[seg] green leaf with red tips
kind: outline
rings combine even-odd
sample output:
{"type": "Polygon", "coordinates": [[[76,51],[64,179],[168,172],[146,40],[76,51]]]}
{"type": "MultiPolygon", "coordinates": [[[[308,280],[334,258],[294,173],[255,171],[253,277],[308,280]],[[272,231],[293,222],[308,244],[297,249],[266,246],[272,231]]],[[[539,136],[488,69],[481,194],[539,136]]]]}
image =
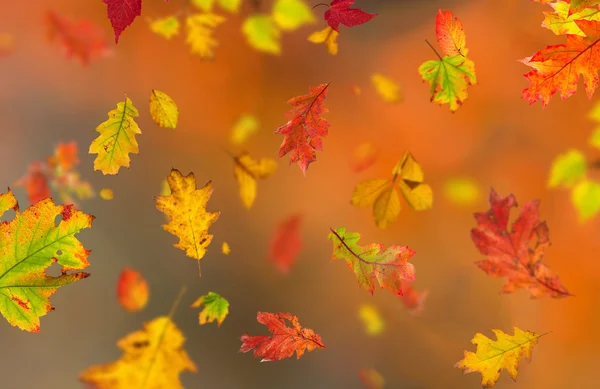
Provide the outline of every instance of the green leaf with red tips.
{"type": "Polygon", "coordinates": [[[38,332],[40,328],[40,317],[54,309],[49,300],[59,287],[88,277],[89,273],[82,272],[66,273],[69,271],[86,269],[89,265],[87,258],[90,253],[75,236],[83,229],[91,227],[94,217],[74,209],[72,205],[56,205],[49,197],[31,206],[21,213],[17,202],[10,188],[6,194],[0,194],[0,216],[10,209],[14,209],[16,213],[15,218],[0,224],[0,312],[10,324],[26,331],[38,332]],[[54,262],[63,267],[59,277],[46,276],[46,271],[54,262]],[[56,225],[55,220],[58,215],[63,219],[56,225]]]}

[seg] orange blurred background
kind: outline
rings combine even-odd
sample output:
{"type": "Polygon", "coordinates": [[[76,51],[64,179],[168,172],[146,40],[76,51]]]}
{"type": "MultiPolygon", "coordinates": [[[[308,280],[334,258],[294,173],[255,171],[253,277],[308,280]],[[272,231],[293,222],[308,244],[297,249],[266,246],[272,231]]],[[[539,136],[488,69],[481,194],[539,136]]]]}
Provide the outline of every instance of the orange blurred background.
{"type": "MultiPolygon", "coordinates": [[[[103,1],[59,0],[4,1],[0,18],[0,31],[14,34],[17,52],[0,60],[0,109],[2,120],[0,151],[0,185],[13,187],[21,204],[28,204],[23,189],[12,186],[31,162],[51,155],[57,142],[76,140],[80,148],[80,172],[95,188],[112,187],[116,199],[82,201],[82,210],[97,216],[92,229],[79,235],[91,253],[90,279],[63,288],[51,299],[56,310],[41,319],[41,333],[25,333],[0,320],[0,389],[81,388],[77,377],[84,368],[121,357],[115,341],[158,315],[166,315],[182,284],[190,287],[174,319],[187,338],[185,347],[200,372],[181,376],[185,388],[359,389],[358,369],[373,366],[387,379],[389,389],[479,388],[480,374],[464,375],[452,365],[463,357],[463,349],[476,350],[469,340],[478,332],[493,338],[492,327],[511,333],[513,325],[539,333],[550,332],[534,349],[532,363],[522,362],[516,386],[529,389],[597,389],[600,339],[599,219],[579,224],[567,192],[545,188],[552,158],[572,147],[583,149],[592,158],[597,157],[585,143],[594,126],[586,117],[594,102],[588,100],[581,84],[577,95],[563,102],[556,95],[545,110],[520,99],[528,68],[516,60],[564,39],[539,26],[548,7],[523,0],[490,1],[358,0],[356,6],[380,15],[361,27],[342,28],[339,55],[331,57],[322,46],[305,41],[309,33],[323,26],[323,7],[315,10],[318,24],[284,35],[281,58],[259,53],[248,46],[239,29],[248,8],[216,30],[220,44],[213,63],[191,56],[181,36],[168,41],[151,33],[146,19],[172,15],[185,1],[144,0],[143,14],[123,34],[116,48],[103,1]],[[505,280],[488,277],[472,263],[483,258],[470,240],[474,212],[487,210],[487,193],[492,185],[503,197],[513,192],[520,203],[540,198],[542,219],[548,222],[552,244],[544,259],[575,298],[531,300],[525,290],[509,295],[498,294],[505,280]],[[231,159],[227,154],[229,132],[239,114],[254,113],[261,122],[260,130],[244,147],[257,157],[276,157],[282,137],[272,132],[286,121],[287,99],[307,93],[309,86],[332,82],[326,101],[331,130],[306,177],[283,157],[274,176],[259,183],[257,202],[249,212],[240,202],[231,159]],[[410,317],[397,298],[377,287],[374,296],[364,291],[342,261],[331,262],[332,244],[326,238],[330,227],[343,227],[362,233],[362,243],[405,244],[415,250],[416,288],[430,290],[422,317],[410,317]],[[195,174],[199,186],[212,179],[215,190],[207,210],[221,210],[221,217],[210,231],[216,236],[202,264],[202,279],[198,279],[195,263],[173,246],[177,239],[160,228],[165,217],[156,210],[153,199],[172,167],[195,174]],[[434,56],[424,39],[435,41],[435,17],[439,7],[454,12],[465,25],[470,58],[475,62],[479,84],[470,88],[468,101],[454,114],[429,102],[429,90],[417,73],[418,65],[434,56]],[[386,230],[376,229],[369,210],[350,206],[351,191],[360,180],[387,177],[405,149],[413,152],[434,192],[434,209],[417,213],[404,204],[399,220],[386,230]],[[288,311],[298,316],[301,324],[318,332],[328,347],[300,358],[262,364],[250,354],[238,354],[241,334],[267,334],[265,327],[256,322],[256,311],[288,311]],[[140,154],[132,156],[131,168],[111,177],[93,171],[93,156],[86,153],[99,125],[126,93],[140,111],[140,154]],[[44,12],[49,8],[70,19],[88,18],[103,28],[115,54],[84,67],[45,39],[44,12]],[[302,252],[289,276],[282,276],[267,259],[269,242],[276,224],[296,211],[304,214],[302,252]],[[124,312],[115,299],[118,275],[125,266],[139,270],[148,280],[152,291],[148,307],[138,315],[124,312]],[[186,307],[198,296],[214,290],[230,300],[230,314],[222,326],[198,326],[197,310],[186,307]],[[147,102],[152,88],[167,92],[178,104],[181,114],[177,130],[160,129],[151,122],[147,102]],[[475,177],[485,194],[475,206],[457,207],[441,196],[444,181],[455,176],[475,177]],[[397,106],[384,103],[370,87],[370,74],[378,71],[401,83],[406,100],[397,106]],[[382,156],[371,169],[356,175],[347,166],[354,147],[367,140],[382,148],[382,156]],[[369,301],[381,310],[387,326],[380,336],[368,336],[357,316],[358,306],[369,301]],[[230,243],[232,253],[226,257],[219,252],[222,240],[230,243]],[[362,86],[363,94],[355,97],[350,91],[350,84],[362,86]]],[[[496,388],[517,388],[504,371],[496,388]]]]}

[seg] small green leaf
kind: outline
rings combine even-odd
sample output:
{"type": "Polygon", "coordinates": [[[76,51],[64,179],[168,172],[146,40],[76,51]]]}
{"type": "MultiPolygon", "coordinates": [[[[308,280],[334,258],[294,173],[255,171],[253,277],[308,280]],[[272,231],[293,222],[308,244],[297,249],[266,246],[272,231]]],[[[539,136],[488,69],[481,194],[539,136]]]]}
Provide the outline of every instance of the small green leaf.
{"type": "Polygon", "coordinates": [[[210,291],[208,294],[200,297],[190,306],[193,308],[197,308],[204,304],[203,310],[199,314],[199,324],[203,325],[217,320],[219,328],[229,312],[229,302],[218,294],[210,291]]]}
{"type": "Polygon", "coordinates": [[[574,187],[571,194],[571,199],[578,213],[579,221],[584,222],[590,219],[600,211],[600,183],[589,180],[583,180],[574,187]]]}
{"type": "Polygon", "coordinates": [[[585,157],[579,150],[572,149],[564,153],[557,156],[552,164],[547,186],[550,188],[558,187],[571,188],[579,181],[585,178],[587,165],[585,157]]]}
{"type": "Polygon", "coordinates": [[[272,15],[274,21],[281,29],[291,31],[296,29],[305,24],[315,24],[315,19],[310,9],[304,1],[300,0],[276,0],[273,6],[272,15]]]}
{"type": "Polygon", "coordinates": [[[451,112],[456,111],[468,97],[467,87],[476,83],[475,66],[474,62],[467,58],[460,55],[455,56],[446,56],[441,60],[433,60],[427,61],[420,66],[418,71],[424,81],[428,82],[431,85],[430,94],[431,101],[441,104],[448,104],[451,112]]]}

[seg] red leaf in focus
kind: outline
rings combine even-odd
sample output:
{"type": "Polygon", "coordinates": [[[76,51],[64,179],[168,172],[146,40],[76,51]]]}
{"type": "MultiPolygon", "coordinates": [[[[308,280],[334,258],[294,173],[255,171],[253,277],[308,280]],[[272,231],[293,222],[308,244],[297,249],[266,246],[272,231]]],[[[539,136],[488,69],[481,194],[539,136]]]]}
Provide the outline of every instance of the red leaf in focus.
{"type": "Polygon", "coordinates": [[[330,4],[330,9],[325,12],[324,18],[327,22],[335,31],[339,32],[339,25],[340,23],[346,26],[351,27],[366,23],[378,14],[369,14],[360,9],[354,8],[348,8],[353,5],[355,0],[333,0],[330,4]]]}
{"type": "Polygon", "coordinates": [[[302,215],[292,215],[278,225],[271,241],[270,250],[270,259],[281,272],[288,273],[293,265],[300,250],[302,242],[299,235],[300,226],[302,221],[302,215]]]}
{"type": "Polygon", "coordinates": [[[115,36],[115,43],[117,44],[121,34],[127,27],[131,25],[137,16],[141,16],[142,0],[102,0],[107,6],[107,15],[111,22],[115,36]]]}
{"type": "Polygon", "coordinates": [[[24,186],[30,205],[33,205],[42,200],[51,197],[50,189],[48,185],[48,178],[43,164],[38,161],[34,161],[28,168],[28,172],[14,184],[18,186],[24,186]]]}

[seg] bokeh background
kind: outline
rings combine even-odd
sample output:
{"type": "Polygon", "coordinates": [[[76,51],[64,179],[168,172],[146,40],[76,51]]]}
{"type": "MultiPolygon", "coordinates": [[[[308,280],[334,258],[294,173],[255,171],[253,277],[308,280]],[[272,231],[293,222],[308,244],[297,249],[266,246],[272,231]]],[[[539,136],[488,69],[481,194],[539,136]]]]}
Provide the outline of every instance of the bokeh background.
{"type": "Polygon", "coordinates": [[[555,96],[546,110],[519,99],[528,68],[516,60],[563,39],[540,27],[546,6],[523,0],[490,1],[358,0],[356,5],[379,16],[363,26],[342,30],[339,56],[330,56],[323,46],[306,42],[307,34],[324,26],[321,7],[316,9],[318,24],[283,36],[283,56],[275,57],[259,53],[247,45],[240,31],[241,16],[230,18],[215,34],[221,43],[214,63],[190,55],[182,39],[168,41],[151,33],[145,18],[165,16],[182,6],[183,1],[144,0],[143,14],[123,34],[116,48],[103,1],[59,0],[3,1],[0,17],[0,30],[15,35],[16,53],[0,60],[0,186],[13,188],[21,204],[28,204],[23,189],[12,186],[32,161],[51,155],[57,142],[76,140],[80,147],[80,173],[98,189],[109,186],[116,193],[113,202],[96,198],[81,203],[82,210],[97,216],[92,229],[83,231],[79,237],[90,250],[90,279],[62,288],[51,300],[57,309],[41,319],[41,333],[25,333],[0,320],[0,389],[79,389],[78,374],[90,365],[108,362],[121,357],[115,341],[157,316],[167,314],[182,284],[189,288],[174,318],[187,338],[186,347],[200,372],[181,376],[186,388],[249,389],[346,389],[362,387],[356,374],[361,367],[377,368],[393,389],[478,388],[481,376],[453,368],[477,331],[492,337],[492,327],[512,333],[512,325],[540,333],[551,331],[534,349],[532,363],[522,362],[517,385],[503,372],[496,388],[591,389],[600,387],[598,373],[600,339],[599,220],[579,224],[567,192],[545,188],[551,159],[572,146],[598,157],[585,143],[594,125],[586,117],[593,104],[582,90],[564,102],[555,96]],[[487,210],[486,194],[492,186],[502,195],[514,193],[520,203],[540,198],[542,218],[549,223],[552,244],[544,258],[575,298],[530,300],[525,290],[508,296],[499,294],[503,280],[488,277],[472,263],[482,258],[470,240],[474,212],[487,210]],[[229,129],[242,112],[255,113],[261,122],[260,131],[244,147],[256,156],[276,156],[282,137],[272,133],[284,121],[288,98],[306,93],[310,85],[332,82],[326,102],[331,129],[317,160],[304,178],[298,167],[282,159],[274,176],[259,183],[259,196],[250,212],[240,202],[231,159],[223,150],[242,151],[228,146],[229,129]],[[395,296],[377,288],[373,297],[362,289],[342,261],[331,262],[332,243],[326,239],[329,227],[343,227],[363,233],[362,243],[404,244],[416,250],[417,288],[431,291],[421,317],[411,317],[395,296]],[[162,230],[164,216],[156,210],[153,199],[171,168],[195,173],[199,186],[212,179],[215,189],[207,209],[221,211],[221,218],[210,230],[216,236],[202,264],[203,276],[198,279],[195,263],[172,245],[178,239],[162,230]],[[453,11],[465,25],[470,56],[476,64],[479,85],[470,88],[468,101],[454,114],[429,102],[429,90],[417,74],[418,65],[434,56],[424,39],[435,40],[435,16],[439,8],[453,11]],[[410,150],[424,168],[426,180],[434,190],[434,209],[417,213],[405,205],[398,221],[384,231],[376,228],[369,210],[350,206],[352,188],[362,179],[387,177],[404,150],[410,150]],[[238,353],[242,333],[265,334],[267,330],[255,320],[257,311],[289,311],[299,316],[301,324],[319,332],[328,347],[300,358],[261,364],[249,354],[238,353]],[[126,92],[140,111],[140,154],[132,156],[131,168],[111,177],[93,171],[93,155],[85,154],[97,127],[126,92]],[[68,17],[90,19],[103,28],[115,54],[84,67],[46,41],[43,15],[48,8],[68,17]],[[268,243],[278,222],[297,211],[305,215],[302,229],[303,249],[291,274],[282,276],[268,261],[268,243]],[[140,314],[125,313],[116,301],[116,281],[125,266],[140,270],[151,286],[150,304],[140,314]],[[232,311],[222,326],[198,326],[197,311],[186,307],[198,296],[214,290],[229,299],[232,311]],[[176,130],[159,129],[150,120],[147,102],[152,88],[167,92],[180,105],[180,124],[176,130]],[[444,181],[454,176],[474,176],[485,193],[477,204],[466,207],[454,206],[441,195],[444,181]],[[347,162],[356,144],[369,140],[383,149],[379,162],[362,174],[351,173],[347,162]],[[399,105],[386,104],[373,92],[369,78],[378,71],[400,82],[406,99],[399,105]],[[358,305],[369,302],[377,305],[387,323],[381,336],[368,336],[357,316],[358,305]],[[220,253],[220,242],[228,240],[233,252],[227,257],[220,253]],[[362,96],[351,95],[349,85],[355,83],[363,88],[362,96]]]}

